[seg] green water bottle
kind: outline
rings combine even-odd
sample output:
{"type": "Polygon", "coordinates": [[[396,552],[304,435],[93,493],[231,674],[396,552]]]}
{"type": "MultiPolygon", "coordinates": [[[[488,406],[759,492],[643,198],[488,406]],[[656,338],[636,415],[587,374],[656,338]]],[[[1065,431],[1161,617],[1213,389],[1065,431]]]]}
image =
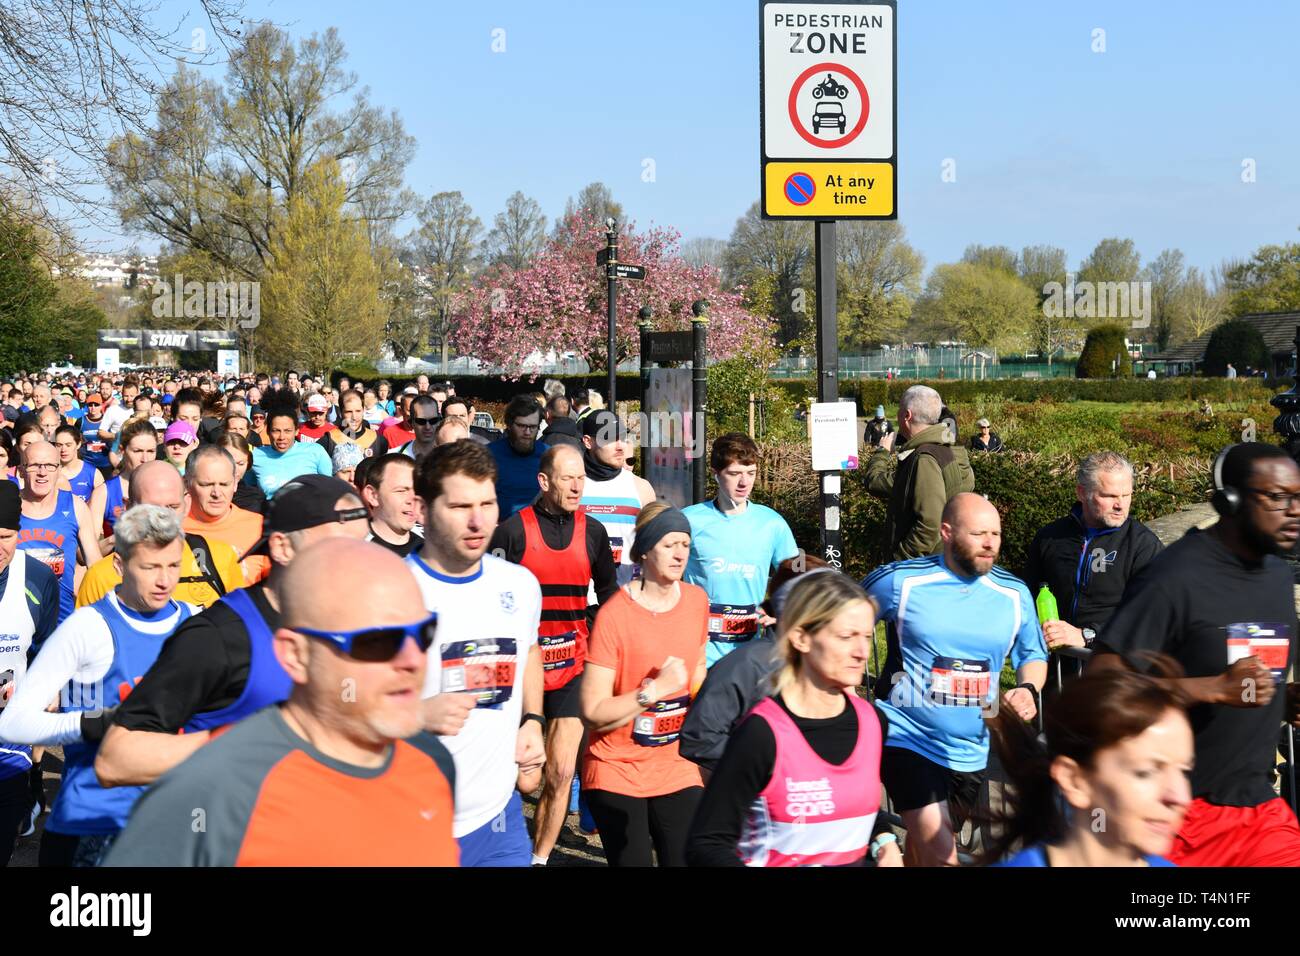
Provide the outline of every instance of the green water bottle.
{"type": "Polygon", "coordinates": [[[1059,620],[1059,615],[1056,598],[1047,585],[1043,583],[1035,601],[1038,616],[1041,624],[1051,621],[1059,620]]]}

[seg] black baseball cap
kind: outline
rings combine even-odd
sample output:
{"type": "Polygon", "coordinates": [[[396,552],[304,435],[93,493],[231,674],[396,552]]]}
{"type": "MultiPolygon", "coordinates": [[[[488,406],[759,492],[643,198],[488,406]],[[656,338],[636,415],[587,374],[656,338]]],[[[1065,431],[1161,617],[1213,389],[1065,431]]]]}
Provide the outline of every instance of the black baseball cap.
{"type": "Polygon", "coordinates": [[[368,511],[363,505],[336,511],[336,503],[345,495],[357,496],[356,488],[341,479],[317,474],[309,474],[296,477],[278,489],[268,503],[264,524],[264,534],[240,560],[252,554],[266,554],[270,535],[277,532],[286,534],[335,522],[368,519],[368,511]]]}
{"type": "Polygon", "coordinates": [[[591,437],[596,444],[602,445],[626,439],[626,430],[616,413],[608,409],[602,409],[590,413],[581,420],[582,434],[586,437],[591,437]]]}

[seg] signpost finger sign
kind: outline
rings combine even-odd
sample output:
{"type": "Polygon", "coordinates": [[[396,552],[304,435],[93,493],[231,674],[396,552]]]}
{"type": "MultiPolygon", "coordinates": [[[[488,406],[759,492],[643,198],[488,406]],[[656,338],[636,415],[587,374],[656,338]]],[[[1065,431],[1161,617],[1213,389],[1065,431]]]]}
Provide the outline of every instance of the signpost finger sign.
{"type": "Polygon", "coordinates": [[[896,10],[894,0],[870,0],[826,3],[815,0],[760,0],[760,79],[763,215],[767,218],[840,219],[896,219],[896,10]]]}

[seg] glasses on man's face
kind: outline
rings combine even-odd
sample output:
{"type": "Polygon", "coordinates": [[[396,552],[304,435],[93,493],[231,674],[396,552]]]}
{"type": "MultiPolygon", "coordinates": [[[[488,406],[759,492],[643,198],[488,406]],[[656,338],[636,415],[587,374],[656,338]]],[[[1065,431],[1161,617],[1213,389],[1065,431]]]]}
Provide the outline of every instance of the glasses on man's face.
{"type": "Polygon", "coordinates": [[[60,466],[56,463],[30,463],[25,466],[28,471],[35,472],[56,471],[60,466]]]}
{"type": "Polygon", "coordinates": [[[525,433],[534,433],[539,430],[540,424],[526,425],[517,421],[511,424],[511,427],[516,430],[525,433]]]}
{"type": "Polygon", "coordinates": [[[410,420],[415,427],[432,428],[437,424],[438,420],[437,418],[430,418],[414,417],[410,420]]]}
{"type": "Polygon", "coordinates": [[[1270,492],[1248,487],[1247,491],[1258,496],[1266,501],[1265,510],[1279,512],[1291,510],[1295,503],[1300,502],[1300,493],[1270,492]]]}

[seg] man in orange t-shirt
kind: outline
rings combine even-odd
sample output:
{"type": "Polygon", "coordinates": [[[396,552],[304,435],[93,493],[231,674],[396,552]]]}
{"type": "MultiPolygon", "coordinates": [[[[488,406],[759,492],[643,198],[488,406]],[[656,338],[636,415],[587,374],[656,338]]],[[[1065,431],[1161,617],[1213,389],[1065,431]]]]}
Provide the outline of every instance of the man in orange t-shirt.
{"type": "MultiPolygon", "coordinates": [[[[240,508],[232,504],[236,482],[234,460],[225,448],[217,445],[205,445],[193,453],[187,467],[185,482],[191,498],[191,508],[182,525],[185,531],[230,544],[239,556],[243,556],[261,539],[263,531],[263,515],[240,508]]],[[[243,558],[241,565],[246,585],[254,584],[269,575],[270,561],[265,555],[251,555],[243,558]]]]}
{"type": "Polygon", "coordinates": [[[369,542],[337,538],[317,543],[295,556],[277,590],[283,609],[282,625],[275,633],[275,657],[294,683],[288,701],[257,712],[211,740],[148,791],[109,854],[108,866],[458,866],[460,852],[452,833],[455,767],[449,751],[434,735],[424,732],[421,694],[434,627],[416,581],[397,556],[369,542]],[[321,591],[317,584],[344,567],[365,567],[354,588],[321,591]],[[204,827],[188,825],[198,806],[204,810],[204,827]]]}

